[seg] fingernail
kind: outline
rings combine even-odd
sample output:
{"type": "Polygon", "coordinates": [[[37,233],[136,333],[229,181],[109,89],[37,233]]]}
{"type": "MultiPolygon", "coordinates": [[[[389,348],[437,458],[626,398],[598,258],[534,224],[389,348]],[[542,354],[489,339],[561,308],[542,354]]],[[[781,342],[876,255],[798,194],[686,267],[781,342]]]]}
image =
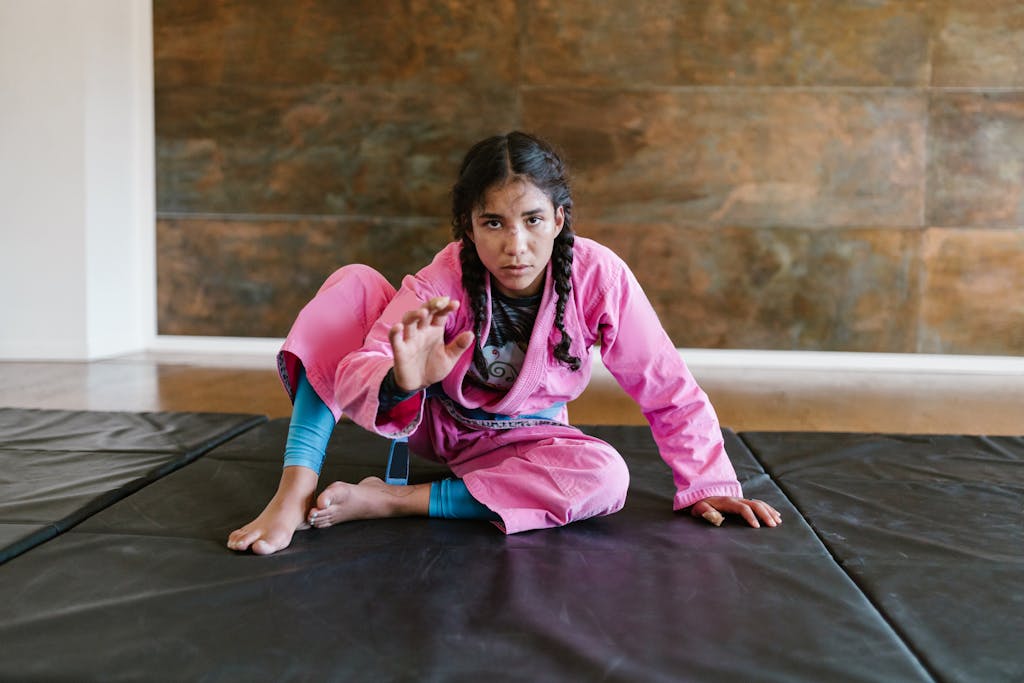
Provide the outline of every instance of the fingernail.
{"type": "Polygon", "coordinates": [[[712,509],[702,513],[702,517],[712,524],[717,527],[721,525],[724,520],[724,516],[716,510],[712,509]]]}

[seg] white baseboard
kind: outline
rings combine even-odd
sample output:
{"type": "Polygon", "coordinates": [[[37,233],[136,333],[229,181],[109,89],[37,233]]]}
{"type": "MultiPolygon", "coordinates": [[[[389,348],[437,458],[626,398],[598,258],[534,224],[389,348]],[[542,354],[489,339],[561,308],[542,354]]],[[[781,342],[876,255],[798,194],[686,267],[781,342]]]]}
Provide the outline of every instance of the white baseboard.
{"type": "Polygon", "coordinates": [[[183,336],[157,335],[151,342],[147,351],[158,353],[181,353],[223,355],[265,355],[272,358],[277,354],[284,340],[283,338],[214,337],[210,336],[183,336]]]}
{"type": "Polygon", "coordinates": [[[20,340],[2,339],[0,343],[0,360],[18,362],[31,362],[52,360],[57,361],[73,361],[87,359],[87,351],[84,343],[77,340],[67,341],[58,340],[49,342],[34,340],[20,340]]]}
{"type": "Polygon", "coordinates": [[[742,368],[798,370],[848,371],[943,374],[977,374],[1024,375],[1024,357],[941,354],[833,352],[799,351],[680,349],[681,353],[689,366],[696,368],[742,368]]]}
{"type": "MultiPolygon", "coordinates": [[[[1024,375],[1024,357],[927,354],[906,353],[902,354],[879,353],[700,349],[683,348],[679,351],[691,368],[715,368],[885,372],[919,373],[1024,375]]],[[[273,359],[283,342],[281,338],[250,338],[158,335],[154,338],[148,350],[157,353],[189,353],[194,354],[266,356],[273,359]]],[[[595,359],[600,362],[599,357],[595,352],[595,359]]]]}

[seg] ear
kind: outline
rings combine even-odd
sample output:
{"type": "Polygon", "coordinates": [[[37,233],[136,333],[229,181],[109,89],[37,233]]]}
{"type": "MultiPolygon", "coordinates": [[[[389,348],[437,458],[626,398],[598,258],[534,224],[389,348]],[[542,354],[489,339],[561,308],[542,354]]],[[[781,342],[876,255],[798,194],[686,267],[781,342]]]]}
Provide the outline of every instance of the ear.
{"type": "Polygon", "coordinates": [[[559,205],[556,210],[554,218],[555,218],[556,233],[555,234],[556,238],[561,231],[564,225],[565,215],[563,206],[559,205]]]}

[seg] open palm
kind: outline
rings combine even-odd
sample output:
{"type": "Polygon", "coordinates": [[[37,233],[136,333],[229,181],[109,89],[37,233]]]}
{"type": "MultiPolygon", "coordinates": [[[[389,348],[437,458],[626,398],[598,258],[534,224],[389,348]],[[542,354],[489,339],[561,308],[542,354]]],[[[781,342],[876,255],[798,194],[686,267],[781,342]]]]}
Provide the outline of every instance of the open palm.
{"type": "Polygon", "coordinates": [[[395,381],[398,387],[405,391],[417,391],[441,380],[449,374],[459,358],[473,342],[473,333],[465,330],[446,345],[444,341],[444,333],[447,316],[459,308],[459,302],[446,297],[436,297],[417,309],[407,312],[399,323],[394,324],[388,333],[394,356],[395,381]]]}

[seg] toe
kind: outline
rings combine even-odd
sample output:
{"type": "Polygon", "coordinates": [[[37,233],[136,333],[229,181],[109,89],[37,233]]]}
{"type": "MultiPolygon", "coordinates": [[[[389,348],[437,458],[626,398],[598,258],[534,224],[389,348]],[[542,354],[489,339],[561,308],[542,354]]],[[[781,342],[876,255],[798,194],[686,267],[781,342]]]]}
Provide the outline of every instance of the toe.
{"type": "Polygon", "coordinates": [[[290,543],[290,538],[286,540],[272,537],[270,538],[264,537],[252,543],[252,552],[258,555],[268,555],[276,552],[286,547],[290,543]]]}
{"type": "Polygon", "coordinates": [[[315,512],[322,512],[326,510],[331,506],[334,497],[333,492],[336,487],[336,483],[330,485],[320,494],[316,500],[316,507],[312,510],[315,512]]]}
{"type": "Polygon", "coordinates": [[[247,550],[257,535],[252,532],[244,528],[234,531],[229,537],[227,545],[230,549],[237,550],[247,550]]]}
{"type": "Polygon", "coordinates": [[[251,547],[254,554],[261,555],[267,555],[273,553],[276,549],[264,539],[261,539],[254,542],[251,547]]]}

